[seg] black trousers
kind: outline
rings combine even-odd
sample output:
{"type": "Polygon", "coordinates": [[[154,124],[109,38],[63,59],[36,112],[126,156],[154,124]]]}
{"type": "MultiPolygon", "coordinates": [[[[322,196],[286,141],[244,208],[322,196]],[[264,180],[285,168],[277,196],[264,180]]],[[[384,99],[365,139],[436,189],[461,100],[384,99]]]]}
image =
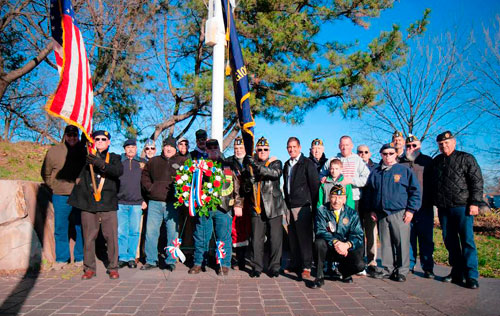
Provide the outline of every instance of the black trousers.
{"type": "Polygon", "coordinates": [[[95,242],[101,227],[102,233],[106,241],[107,248],[108,262],[107,271],[118,270],[118,236],[117,238],[118,229],[117,212],[115,211],[91,213],[92,212],[82,211],[81,216],[82,227],[84,243],[84,270],[86,271],[90,270],[96,272],[96,261],[95,242]]]}
{"type": "Polygon", "coordinates": [[[279,271],[281,265],[282,245],[282,216],[274,217],[276,218],[268,219],[263,213],[258,216],[252,216],[251,220],[252,228],[252,237],[251,241],[252,249],[252,257],[253,268],[255,271],[262,272],[264,263],[264,251],[265,239],[266,233],[270,244],[270,250],[268,271],[279,271]]]}
{"type": "Polygon", "coordinates": [[[312,210],[310,204],[302,207],[290,209],[290,222],[288,228],[288,234],[291,257],[291,267],[296,269],[300,272],[304,269],[311,269],[312,265],[312,259],[313,233],[312,210]]]}
{"type": "Polygon", "coordinates": [[[347,256],[343,256],[337,253],[333,246],[329,245],[324,239],[316,239],[314,244],[315,252],[317,256],[318,260],[317,265],[317,278],[324,278],[323,269],[324,262],[327,256],[331,258],[334,261],[339,263],[338,267],[339,271],[342,275],[345,278],[364,270],[365,266],[363,259],[363,248],[361,247],[352,251],[349,251],[347,256]]]}

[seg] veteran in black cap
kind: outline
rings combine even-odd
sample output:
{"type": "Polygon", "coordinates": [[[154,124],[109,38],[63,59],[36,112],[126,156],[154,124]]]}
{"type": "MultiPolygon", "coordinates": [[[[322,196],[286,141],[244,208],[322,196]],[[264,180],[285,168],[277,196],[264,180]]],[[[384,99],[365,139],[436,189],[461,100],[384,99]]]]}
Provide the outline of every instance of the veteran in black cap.
{"type": "Polygon", "coordinates": [[[319,173],[328,159],[326,157],[324,153],[324,145],[322,140],[318,138],[315,138],[311,143],[311,145],[309,159],[313,161],[318,172],[319,173]]]}
{"type": "Polygon", "coordinates": [[[165,222],[167,233],[167,246],[174,246],[174,241],[178,236],[178,223],[179,211],[174,207],[175,197],[174,179],[178,168],[183,165],[187,158],[178,154],[176,147],[176,141],[174,137],[169,136],[162,141],[163,146],[161,155],[151,158],[147,163],[142,172],[141,179],[141,186],[147,200],[149,200],[148,205],[148,214],[146,226],[145,252],[146,256],[146,262],[141,268],[141,270],[148,270],[156,268],[160,265],[171,271],[175,269],[177,260],[170,255],[165,258],[158,255],[158,241],[160,234],[160,228],[163,222],[165,222]]]}
{"type": "Polygon", "coordinates": [[[315,218],[316,240],[315,238],[314,247],[317,258],[317,274],[311,288],[319,288],[324,285],[323,264],[328,254],[332,255],[334,261],[339,262],[338,269],[342,276],[342,281],[346,283],[352,283],[352,275],[364,270],[363,251],[363,243],[364,237],[359,217],[358,212],[346,205],[346,190],[340,183],[332,187],[330,191],[330,202],[325,204],[318,208],[315,218]]]}
{"type": "Polygon", "coordinates": [[[82,170],[79,177],[80,181],[74,188],[68,202],[71,205],[82,210],[81,218],[84,242],[84,273],[81,279],[86,280],[94,277],[96,273],[95,241],[101,228],[107,246],[108,264],[107,269],[110,279],[118,279],[118,254],[117,219],[119,178],[123,172],[123,168],[120,156],[109,152],[110,141],[111,137],[110,133],[104,130],[97,130],[92,135],[95,145],[96,153],[87,155],[87,164],[82,170]]]}
{"type": "Polygon", "coordinates": [[[202,159],[200,158],[207,159],[208,155],[208,154],[206,150],[207,132],[202,129],[198,129],[195,134],[196,138],[196,145],[195,150],[191,151],[190,155],[192,159],[202,159]]]}
{"type": "Polygon", "coordinates": [[[79,142],[79,131],[77,127],[73,125],[67,125],[64,131],[63,141],[48,150],[44,159],[41,171],[41,175],[45,184],[52,190],[52,199],[54,210],[54,232],[56,261],[55,265],[56,269],[69,263],[71,257],[69,228],[75,232],[71,238],[75,241],[75,246],[73,250],[75,263],[83,261],[83,241],[80,220],[80,210],[72,207],[67,202],[75,184],[76,180],[85,164],[86,153],[83,144],[79,142]]]}
{"type": "Polygon", "coordinates": [[[280,178],[282,175],[282,162],[274,157],[270,157],[270,148],[268,140],[263,136],[257,141],[256,148],[256,157],[246,156],[245,163],[250,168],[253,175],[250,180],[252,184],[252,191],[250,195],[252,219],[252,240],[251,244],[253,252],[251,277],[259,277],[264,269],[264,246],[266,235],[269,242],[270,240],[269,264],[267,269],[271,277],[278,277],[280,272],[282,247],[282,215],[285,212],[286,208],[280,186],[280,178]]]}
{"type": "Polygon", "coordinates": [[[437,136],[436,140],[441,153],[432,160],[432,184],[433,204],[437,206],[439,219],[441,224],[444,242],[449,254],[449,262],[452,267],[451,273],[443,280],[461,285],[465,283],[468,288],[475,289],[479,287],[478,256],[474,239],[473,226],[474,216],[479,214],[479,207],[483,197],[483,177],[479,166],[474,156],[468,153],[456,150],[456,139],[450,131],[445,131],[437,136]]]}

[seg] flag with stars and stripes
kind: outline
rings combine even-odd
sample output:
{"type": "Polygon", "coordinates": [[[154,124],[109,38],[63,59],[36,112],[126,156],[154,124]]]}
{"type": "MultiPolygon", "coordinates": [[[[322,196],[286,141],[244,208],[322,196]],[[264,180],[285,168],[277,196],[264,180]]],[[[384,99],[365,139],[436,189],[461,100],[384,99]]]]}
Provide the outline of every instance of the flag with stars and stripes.
{"type": "Polygon", "coordinates": [[[73,7],[70,0],[50,0],[50,13],[52,37],[54,41],[54,49],[56,61],[60,77],[56,91],[46,104],[46,110],[51,115],[62,119],[68,123],[78,126],[89,140],[92,129],[93,99],[93,93],[90,69],[85,47],[82,36],[74,16],[73,7]]]}

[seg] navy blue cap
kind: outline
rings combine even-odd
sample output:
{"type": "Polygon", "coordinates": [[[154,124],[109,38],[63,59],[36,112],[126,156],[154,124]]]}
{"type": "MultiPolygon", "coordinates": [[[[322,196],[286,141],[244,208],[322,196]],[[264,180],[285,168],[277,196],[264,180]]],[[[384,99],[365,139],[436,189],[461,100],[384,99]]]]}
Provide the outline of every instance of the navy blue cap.
{"type": "Polygon", "coordinates": [[[124,147],[131,146],[129,145],[136,146],[137,144],[136,139],[128,139],[124,142],[123,147],[124,147]]]}
{"type": "Polygon", "coordinates": [[[98,136],[104,136],[108,138],[109,139],[111,139],[111,137],[110,133],[104,130],[99,130],[92,133],[92,138],[94,138],[98,136]]]}

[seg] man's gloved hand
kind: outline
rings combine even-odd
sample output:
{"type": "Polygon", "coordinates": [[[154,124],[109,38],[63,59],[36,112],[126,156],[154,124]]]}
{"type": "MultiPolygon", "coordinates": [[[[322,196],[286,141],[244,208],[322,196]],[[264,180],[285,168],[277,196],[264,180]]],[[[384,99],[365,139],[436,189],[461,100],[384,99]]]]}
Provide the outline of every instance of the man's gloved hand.
{"type": "Polygon", "coordinates": [[[105,161],[102,159],[93,154],[88,154],[86,159],[87,163],[91,164],[98,168],[102,170],[105,168],[105,161]]]}

